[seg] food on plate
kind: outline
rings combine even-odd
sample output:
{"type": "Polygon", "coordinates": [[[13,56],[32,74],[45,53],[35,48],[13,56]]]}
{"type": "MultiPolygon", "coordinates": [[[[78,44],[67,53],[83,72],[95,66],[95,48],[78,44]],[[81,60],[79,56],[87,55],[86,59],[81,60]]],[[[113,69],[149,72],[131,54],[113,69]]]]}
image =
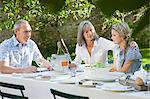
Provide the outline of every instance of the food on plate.
{"type": "Polygon", "coordinates": [[[50,80],[51,76],[41,76],[41,79],[44,80],[50,80]]]}
{"type": "Polygon", "coordinates": [[[100,62],[97,62],[92,66],[100,68],[104,68],[106,66],[104,64],[100,62]]]}
{"type": "Polygon", "coordinates": [[[144,84],[143,80],[139,77],[137,77],[135,81],[135,84],[140,86],[143,85],[144,85],[144,84]]]}

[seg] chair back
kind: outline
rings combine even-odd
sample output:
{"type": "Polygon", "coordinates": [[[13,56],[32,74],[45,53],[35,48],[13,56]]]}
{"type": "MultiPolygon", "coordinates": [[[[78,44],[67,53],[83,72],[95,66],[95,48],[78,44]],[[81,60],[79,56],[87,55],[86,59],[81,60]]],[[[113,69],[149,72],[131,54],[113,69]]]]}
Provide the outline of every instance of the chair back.
{"type": "Polygon", "coordinates": [[[54,99],[56,99],[56,96],[62,97],[68,99],[90,99],[87,97],[75,95],[70,94],[62,92],[52,89],[50,89],[50,90],[53,95],[54,99]]]}
{"type": "Polygon", "coordinates": [[[22,95],[22,96],[9,93],[5,92],[4,92],[0,90],[0,94],[2,98],[3,99],[4,99],[4,97],[10,98],[13,99],[28,99],[28,97],[25,97],[23,91],[24,90],[25,90],[24,86],[22,85],[12,84],[4,82],[0,82],[0,86],[12,89],[15,89],[20,90],[20,91],[22,95]]]}

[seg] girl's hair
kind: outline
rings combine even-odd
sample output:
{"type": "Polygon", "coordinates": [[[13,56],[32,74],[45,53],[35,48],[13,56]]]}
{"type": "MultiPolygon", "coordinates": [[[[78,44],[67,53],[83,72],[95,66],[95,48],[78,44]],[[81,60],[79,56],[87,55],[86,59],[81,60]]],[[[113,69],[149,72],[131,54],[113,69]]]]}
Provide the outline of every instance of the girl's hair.
{"type": "MultiPolygon", "coordinates": [[[[131,31],[127,23],[126,22],[122,22],[124,23],[115,24],[112,26],[112,30],[113,29],[118,32],[120,36],[121,36],[125,39],[126,43],[124,52],[124,56],[125,56],[127,49],[127,48],[129,45],[131,38],[131,31]]],[[[125,57],[124,57],[122,62],[121,65],[122,67],[125,61],[125,57]]]]}
{"type": "Polygon", "coordinates": [[[121,37],[122,36],[125,40],[128,45],[129,43],[129,41],[131,37],[131,30],[126,22],[122,22],[124,23],[115,24],[112,26],[112,30],[113,29],[119,33],[121,37]]]}
{"type": "Polygon", "coordinates": [[[86,44],[86,42],[84,38],[83,33],[85,28],[90,27],[92,30],[93,36],[93,40],[97,40],[99,37],[96,32],[94,27],[90,21],[86,20],[87,21],[83,21],[79,24],[78,29],[77,42],[79,46],[81,46],[85,44],[86,44]]]}

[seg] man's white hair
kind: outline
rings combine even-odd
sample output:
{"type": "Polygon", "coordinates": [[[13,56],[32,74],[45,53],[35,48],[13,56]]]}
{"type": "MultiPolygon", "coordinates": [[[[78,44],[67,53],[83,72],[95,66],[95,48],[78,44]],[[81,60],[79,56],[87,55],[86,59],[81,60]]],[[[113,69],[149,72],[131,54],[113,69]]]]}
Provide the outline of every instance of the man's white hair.
{"type": "Polygon", "coordinates": [[[29,24],[28,21],[27,21],[23,19],[19,20],[15,23],[14,27],[14,31],[15,33],[17,29],[18,30],[20,28],[21,24],[29,24]]]}

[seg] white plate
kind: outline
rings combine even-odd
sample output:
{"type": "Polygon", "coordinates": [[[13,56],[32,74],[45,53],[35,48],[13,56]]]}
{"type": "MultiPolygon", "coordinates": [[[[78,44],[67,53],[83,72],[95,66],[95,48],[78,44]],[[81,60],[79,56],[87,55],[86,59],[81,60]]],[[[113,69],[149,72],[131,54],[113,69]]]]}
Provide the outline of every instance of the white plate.
{"type": "Polygon", "coordinates": [[[113,82],[118,78],[111,76],[113,77],[107,77],[99,78],[98,80],[105,82],[113,82]]]}
{"type": "Polygon", "coordinates": [[[70,77],[72,78],[62,80],[58,82],[65,84],[75,84],[76,80],[76,78],[74,77],[70,77]]]}
{"type": "Polygon", "coordinates": [[[130,91],[134,90],[134,88],[129,86],[124,86],[118,83],[109,83],[105,84],[102,86],[101,87],[102,90],[112,91],[117,92],[123,92],[130,91]]]}
{"type": "Polygon", "coordinates": [[[95,75],[89,75],[89,79],[102,81],[105,82],[113,82],[119,77],[108,75],[97,75],[99,76],[95,75]]]}
{"type": "Polygon", "coordinates": [[[37,73],[26,73],[22,74],[22,77],[27,78],[33,78],[39,76],[39,74],[37,73]]]}
{"type": "Polygon", "coordinates": [[[66,72],[62,72],[54,71],[54,74],[57,75],[68,75],[70,73],[66,72]]]}
{"type": "Polygon", "coordinates": [[[21,77],[22,75],[22,73],[12,73],[12,76],[17,77],[21,77]]]}
{"type": "Polygon", "coordinates": [[[12,76],[17,77],[32,78],[39,76],[39,73],[13,73],[12,76]]]}
{"type": "Polygon", "coordinates": [[[97,85],[80,85],[78,86],[85,87],[95,87],[97,85]]]}
{"type": "Polygon", "coordinates": [[[53,78],[49,81],[59,81],[59,82],[64,80],[72,78],[71,77],[71,75],[56,75],[55,77],[51,77],[53,78]]]}
{"type": "Polygon", "coordinates": [[[116,76],[120,77],[126,74],[122,72],[110,72],[107,74],[113,75],[111,76],[116,76]]]}

